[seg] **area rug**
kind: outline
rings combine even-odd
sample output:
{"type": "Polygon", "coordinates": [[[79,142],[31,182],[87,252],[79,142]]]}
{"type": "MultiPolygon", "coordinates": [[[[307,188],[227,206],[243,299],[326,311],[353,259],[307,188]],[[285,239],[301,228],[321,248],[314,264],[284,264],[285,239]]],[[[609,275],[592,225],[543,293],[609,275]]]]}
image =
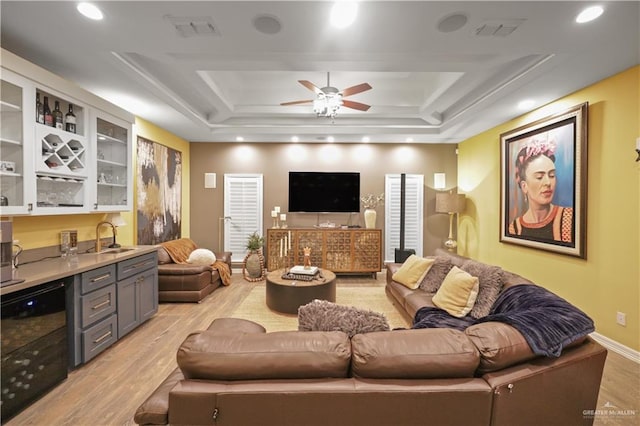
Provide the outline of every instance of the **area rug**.
{"type": "MultiPolygon", "coordinates": [[[[356,286],[342,287],[338,284],[336,291],[336,303],[343,305],[365,309],[384,314],[388,321],[391,328],[408,328],[410,324],[408,319],[394,306],[385,293],[384,287],[378,286],[356,286]]],[[[278,331],[297,330],[298,326],[297,315],[280,313],[272,310],[266,305],[266,289],[264,285],[259,285],[253,289],[233,314],[233,317],[251,320],[262,324],[269,332],[278,331]]]]}

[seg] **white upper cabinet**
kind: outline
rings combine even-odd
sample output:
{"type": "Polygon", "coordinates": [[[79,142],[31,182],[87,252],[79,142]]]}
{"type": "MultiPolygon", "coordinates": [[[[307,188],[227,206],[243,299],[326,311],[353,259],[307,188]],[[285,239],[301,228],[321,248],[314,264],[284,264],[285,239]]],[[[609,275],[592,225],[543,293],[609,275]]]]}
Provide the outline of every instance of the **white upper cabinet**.
{"type": "Polygon", "coordinates": [[[96,165],[91,176],[93,210],[98,211],[116,211],[131,210],[132,202],[132,145],[131,124],[97,110],[94,110],[91,115],[91,122],[95,130],[92,134],[96,155],[96,165]]]}
{"type": "Polygon", "coordinates": [[[1,215],[41,215],[120,211],[132,210],[132,141],[133,115],[55,75],[32,64],[2,49],[3,61],[0,77],[2,85],[0,95],[0,195],[1,215]],[[54,121],[41,118],[36,99],[44,106],[45,97],[54,121]],[[56,124],[55,115],[63,117],[56,124]]]}
{"type": "Polygon", "coordinates": [[[35,112],[31,114],[35,106],[35,93],[27,80],[9,71],[3,70],[0,77],[0,211],[2,215],[28,214],[33,204],[33,195],[29,191],[29,183],[33,174],[32,162],[33,154],[33,123],[35,119],[35,112]]]}

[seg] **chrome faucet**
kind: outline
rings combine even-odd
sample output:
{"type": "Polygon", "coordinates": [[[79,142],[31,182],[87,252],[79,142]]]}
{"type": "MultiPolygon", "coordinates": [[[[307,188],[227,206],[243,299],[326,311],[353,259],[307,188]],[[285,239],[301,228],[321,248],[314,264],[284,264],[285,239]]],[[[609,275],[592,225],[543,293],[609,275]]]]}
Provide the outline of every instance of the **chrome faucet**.
{"type": "Polygon", "coordinates": [[[104,225],[108,225],[111,226],[113,238],[114,243],[109,247],[116,247],[116,242],[115,244],[116,236],[116,232],[117,234],[116,228],[111,222],[107,221],[102,221],[97,224],[96,229],[96,234],[95,249],[96,253],[100,252],[102,248],[100,236],[100,227],[104,225]]]}

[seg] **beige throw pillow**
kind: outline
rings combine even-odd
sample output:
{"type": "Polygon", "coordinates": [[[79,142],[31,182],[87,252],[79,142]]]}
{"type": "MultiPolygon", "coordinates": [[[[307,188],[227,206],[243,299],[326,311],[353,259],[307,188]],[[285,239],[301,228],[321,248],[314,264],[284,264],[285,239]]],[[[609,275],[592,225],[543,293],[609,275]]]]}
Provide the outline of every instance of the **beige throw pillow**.
{"type": "Polygon", "coordinates": [[[454,265],[445,278],[442,284],[434,296],[432,301],[435,306],[444,310],[454,317],[464,317],[471,311],[475,303],[478,294],[479,286],[479,279],[471,275],[454,265]]]}
{"type": "Polygon", "coordinates": [[[411,254],[405,261],[399,269],[393,274],[392,279],[397,282],[402,284],[407,287],[414,290],[417,289],[434,262],[434,259],[424,258],[411,254]]]}

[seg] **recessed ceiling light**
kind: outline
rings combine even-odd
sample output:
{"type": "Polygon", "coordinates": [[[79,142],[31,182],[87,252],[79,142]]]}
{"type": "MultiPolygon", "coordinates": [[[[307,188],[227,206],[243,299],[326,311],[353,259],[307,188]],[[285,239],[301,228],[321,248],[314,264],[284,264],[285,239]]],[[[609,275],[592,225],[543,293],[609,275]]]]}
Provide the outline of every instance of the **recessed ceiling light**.
{"type": "Polygon", "coordinates": [[[600,6],[592,6],[584,10],[577,16],[576,21],[578,23],[586,23],[596,19],[603,14],[603,8],[600,6]]]}
{"type": "Polygon", "coordinates": [[[333,143],[335,140],[333,136],[329,136],[328,135],[327,140],[329,143],[333,143]]]}
{"type": "Polygon", "coordinates": [[[291,139],[291,141],[295,143],[299,142],[299,137],[297,136],[292,136],[291,139]]]}
{"type": "Polygon", "coordinates": [[[77,5],[77,10],[84,16],[90,19],[95,20],[103,20],[103,15],[100,9],[96,6],[90,3],[82,2],[77,5]]]}
{"type": "Polygon", "coordinates": [[[245,139],[241,136],[237,136],[235,140],[238,142],[243,142],[244,140],[245,139]]]}
{"type": "Polygon", "coordinates": [[[357,2],[351,1],[336,1],[333,6],[331,10],[330,21],[333,26],[339,28],[345,28],[349,26],[354,22],[357,15],[358,7],[357,2]]]}
{"type": "Polygon", "coordinates": [[[406,140],[407,143],[411,143],[413,142],[413,138],[411,137],[407,137],[406,140]]]}
{"type": "Polygon", "coordinates": [[[370,142],[370,138],[367,136],[363,136],[362,138],[362,142],[364,143],[368,143],[370,142]]]}
{"type": "Polygon", "coordinates": [[[531,100],[524,100],[518,103],[518,109],[523,110],[527,110],[531,108],[535,105],[535,101],[531,100]]]}

